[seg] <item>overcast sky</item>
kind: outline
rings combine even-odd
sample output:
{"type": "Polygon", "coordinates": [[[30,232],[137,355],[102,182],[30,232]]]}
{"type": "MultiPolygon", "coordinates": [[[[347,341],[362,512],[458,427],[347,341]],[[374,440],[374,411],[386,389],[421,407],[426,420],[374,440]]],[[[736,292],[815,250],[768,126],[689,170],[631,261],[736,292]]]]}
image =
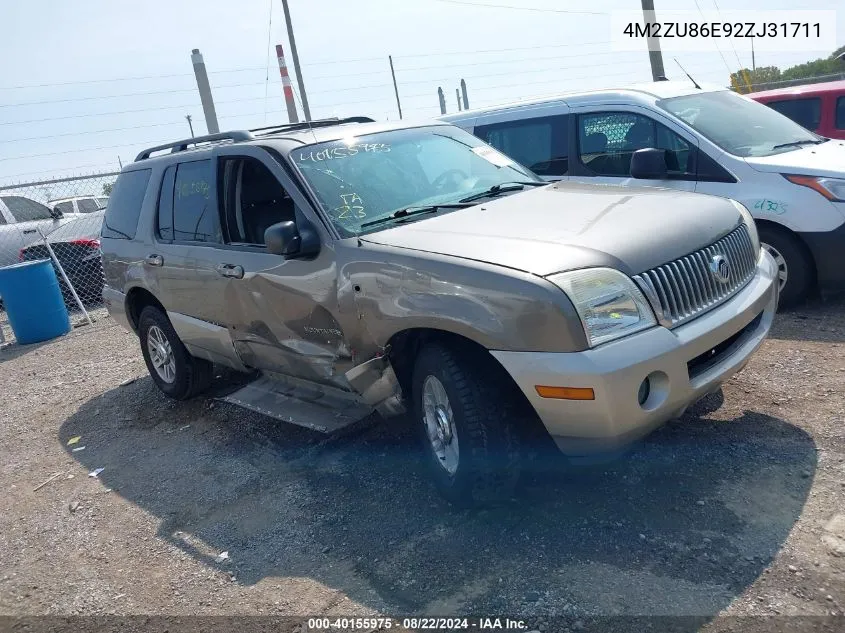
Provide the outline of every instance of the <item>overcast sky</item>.
{"type": "MultiPolygon", "coordinates": [[[[221,129],[247,128],[286,120],[275,53],[267,54],[277,42],[288,47],[280,0],[21,0],[0,2],[0,61],[0,184],[117,169],[119,156],[126,163],[145,146],[189,136],[185,114],[192,114],[197,135],[206,131],[190,60],[191,48],[200,48],[208,68],[221,129]]],[[[640,8],[639,0],[465,0],[471,3],[514,7],[468,6],[457,0],[289,0],[312,116],[367,115],[377,119],[398,119],[387,56],[393,54],[405,118],[438,115],[437,87],[444,87],[449,112],[457,110],[455,89],[465,77],[472,107],[562,91],[615,86],[650,80],[647,52],[611,52],[609,11],[640,8]]],[[[749,50],[720,43],[720,52],[678,54],[679,60],[698,81],[727,84],[729,71],[751,63],[749,50]]],[[[830,50],[757,54],[757,65],[787,66],[830,54],[830,50]]],[[[794,9],[795,0],[717,0],[720,9],[794,9]]],[[[655,0],[657,12],[665,1],[667,8],[715,11],[713,0],[655,0]]],[[[837,0],[811,0],[807,9],[838,9],[837,0]]],[[[845,43],[845,9],[837,17],[837,43],[845,43]]],[[[667,75],[680,78],[670,50],[665,56],[667,75]]]]}

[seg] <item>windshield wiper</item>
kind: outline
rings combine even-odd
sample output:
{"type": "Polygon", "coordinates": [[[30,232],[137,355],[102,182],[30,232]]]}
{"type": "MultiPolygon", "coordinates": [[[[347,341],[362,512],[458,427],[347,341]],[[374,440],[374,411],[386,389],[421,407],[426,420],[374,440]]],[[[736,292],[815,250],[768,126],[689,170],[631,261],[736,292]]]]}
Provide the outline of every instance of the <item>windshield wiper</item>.
{"type": "Polygon", "coordinates": [[[466,203],[482,199],[488,197],[493,197],[508,192],[522,190],[526,186],[541,186],[550,184],[544,181],[509,181],[495,185],[484,191],[463,198],[458,202],[466,203]]]}
{"type": "Polygon", "coordinates": [[[435,213],[439,210],[445,208],[463,208],[471,205],[462,201],[457,203],[450,203],[413,207],[409,207],[398,210],[387,216],[361,224],[360,228],[381,224],[393,221],[400,221],[404,218],[416,215],[430,213],[435,213]]]}
{"type": "Polygon", "coordinates": [[[772,149],[777,149],[791,147],[795,147],[800,146],[806,144],[820,144],[826,141],[822,140],[818,140],[806,139],[804,140],[794,141],[782,144],[774,145],[772,149]]]}

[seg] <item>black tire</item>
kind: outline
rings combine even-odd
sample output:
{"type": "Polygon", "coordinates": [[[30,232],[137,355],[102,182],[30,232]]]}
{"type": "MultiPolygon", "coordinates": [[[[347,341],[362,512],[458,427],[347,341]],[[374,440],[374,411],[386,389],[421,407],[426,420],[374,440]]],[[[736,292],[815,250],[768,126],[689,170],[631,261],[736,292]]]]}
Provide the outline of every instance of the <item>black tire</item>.
{"type": "Polygon", "coordinates": [[[191,356],[179,338],[168,318],[160,309],[149,305],[141,311],[138,330],[142,353],[150,375],[158,388],[166,395],[177,400],[184,400],[192,397],[208,388],[213,380],[213,363],[191,356]],[[154,326],[165,335],[170,347],[175,366],[175,378],[169,382],[163,379],[152,362],[148,345],[149,332],[154,326]]]}
{"type": "Polygon", "coordinates": [[[805,299],[812,288],[815,280],[814,269],[810,254],[800,240],[785,229],[781,229],[768,226],[760,226],[758,231],[761,243],[775,258],[777,253],[783,257],[783,263],[779,265],[779,276],[786,272],[786,281],[780,291],[779,305],[785,307],[793,306],[805,299]]]}
{"type": "Polygon", "coordinates": [[[503,500],[511,494],[520,476],[520,443],[518,425],[524,416],[513,385],[503,371],[491,371],[491,363],[496,361],[473,349],[454,348],[440,343],[432,343],[423,348],[416,358],[412,381],[413,415],[422,442],[426,460],[438,491],[450,501],[463,507],[503,500]],[[424,386],[428,377],[435,377],[444,388],[451,409],[458,450],[457,468],[450,474],[436,454],[426,428],[423,403],[424,386]]]}

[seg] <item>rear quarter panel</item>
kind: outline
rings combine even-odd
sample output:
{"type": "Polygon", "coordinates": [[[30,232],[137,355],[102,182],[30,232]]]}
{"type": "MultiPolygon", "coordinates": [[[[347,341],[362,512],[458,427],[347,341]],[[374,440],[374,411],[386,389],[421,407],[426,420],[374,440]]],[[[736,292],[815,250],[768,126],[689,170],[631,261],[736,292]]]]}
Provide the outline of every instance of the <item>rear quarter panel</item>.
{"type": "Polygon", "coordinates": [[[161,302],[162,298],[158,295],[155,271],[145,264],[146,257],[155,252],[152,236],[154,229],[158,197],[163,170],[167,165],[160,163],[150,164],[151,174],[143,202],[134,239],[118,239],[102,237],[101,242],[104,275],[107,295],[109,289],[125,295],[134,288],[138,287],[151,291],[161,302]]]}

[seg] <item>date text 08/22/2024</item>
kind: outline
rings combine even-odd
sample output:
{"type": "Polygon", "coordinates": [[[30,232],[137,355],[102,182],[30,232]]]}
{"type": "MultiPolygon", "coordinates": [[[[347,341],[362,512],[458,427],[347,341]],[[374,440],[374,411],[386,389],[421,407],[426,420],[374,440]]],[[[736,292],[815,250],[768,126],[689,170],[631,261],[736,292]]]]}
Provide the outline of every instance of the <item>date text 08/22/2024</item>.
{"type": "Polygon", "coordinates": [[[346,630],[394,629],[414,631],[439,630],[451,631],[456,630],[505,630],[522,631],[527,630],[527,625],[524,620],[495,617],[465,618],[456,617],[442,618],[435,617],[374,618],[339,618],[320,617],[307,619],[307,632],[312,633],[346,630]]]}

